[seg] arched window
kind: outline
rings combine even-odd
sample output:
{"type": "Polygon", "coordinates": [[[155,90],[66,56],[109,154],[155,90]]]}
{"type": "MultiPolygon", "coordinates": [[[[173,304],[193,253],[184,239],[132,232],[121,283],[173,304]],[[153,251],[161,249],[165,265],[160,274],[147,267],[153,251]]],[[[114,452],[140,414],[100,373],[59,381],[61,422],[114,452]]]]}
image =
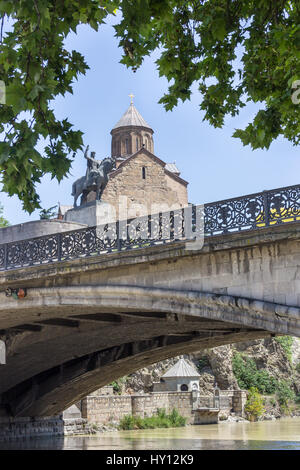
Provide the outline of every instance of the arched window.
{"type": "Polygon", "coordinates": [[[180,388],[181,391],[183,392],[188,391],[188,387],[187,384],[182,384],[180,388]]]}
{"type": "Polygon", "coordinates": [[[129,154],[129,142],[127,137],[125,140],[125,148],[126,154],[129,154]]]}
{"type": "Polygon", "coordinates": [[[140,150],[139,149],[138,144],[138,136],[136,139],[136,151],[140,150]]]}
{"type": "Polygon", "coordinates": [[[146,179],[146,168],[144,167],[142,167],[142,179],[146,179]]]}

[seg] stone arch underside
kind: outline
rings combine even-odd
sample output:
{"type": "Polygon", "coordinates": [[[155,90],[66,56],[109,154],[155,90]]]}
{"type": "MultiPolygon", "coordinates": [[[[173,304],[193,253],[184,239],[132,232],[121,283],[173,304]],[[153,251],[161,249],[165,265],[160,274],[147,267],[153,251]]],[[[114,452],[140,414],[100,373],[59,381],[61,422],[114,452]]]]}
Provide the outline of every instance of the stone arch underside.
{"type": "Polygon", "coordinates": [[[7,365],[0,367],[0,382],[1,404],[11,416],[47,416],[56,414],[98,388],[121,376],[128,374],[149,364],[177,355],[235,342],[261,338],[274,334],[286,334],[300,336],[300,309],[249,299],[194,291],[130,286],[104,285],[28,289],[27,298],[19,302],[0,294],[2,302],[0,310],[1,326],[0,339],[6,340],[8,353],[7,365]]]}

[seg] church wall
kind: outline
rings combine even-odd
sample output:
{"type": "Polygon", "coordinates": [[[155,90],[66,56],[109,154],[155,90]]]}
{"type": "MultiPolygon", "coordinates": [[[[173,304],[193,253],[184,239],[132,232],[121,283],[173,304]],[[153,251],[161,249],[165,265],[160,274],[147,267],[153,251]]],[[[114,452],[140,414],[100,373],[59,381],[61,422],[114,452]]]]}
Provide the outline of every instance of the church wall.
{"type": "Polygon", "coordinates": [[[154,382],[153,386],[153,390],[154,392],[163,391],[171,391],[182,392],[181,387],[182,385],[186,385],[188,387],[188,391],[197,390],[199,390],[199,378],[197,377],[166,377],[160,382],[154,382]]]}
{"type": "Polygon", "coordinates": [[[176,181],[170,176],[165,174],[163,167],[146,154],[140,153],[121,167],[119,172],[109,180],[102,196],[102,201],[112,204],[116,209],[117,214],[119,217],[119,205],[124,203],[124,197],[127,197],[127,204],[128,212],[127,217],[124,211],[120,211],[121,219],[140,216],[161,211],[166,211],[187,206],[187,188],[181,183],[176,181]],[[142,176],[142,168],[145,167],[145,180],[142,176]],[[123,199],[119,199],[120,195],[123,199]]]}
{"type": "Polygon", "coordinates": [[[120,156],[129,155],[134,153],[141,148],[144,143],[146,148],[152,153],[154,152],[154,146],[153,139],[151,131],[147,131],[138,127],[130,126],[130,128],[126,127],[117,129],[112,131],[112,141],[111,148],[112,156],[120,156]],[[136,147],[136,138],[138,138],[138,150],[136,147]],[[128,150],[126,147],[126,139],[128,139],[128,150]]]}
{"type": "Polygon", "coordinates": [[[177,193],[177,197],[180,202],[182,208],[183,207],[187,207],[188,205],[188,198],[187,187],[179,182],[175,180],[170,176],[166,174],[165,176],[165,180],[168,187],[169,188],[177,193]]]}

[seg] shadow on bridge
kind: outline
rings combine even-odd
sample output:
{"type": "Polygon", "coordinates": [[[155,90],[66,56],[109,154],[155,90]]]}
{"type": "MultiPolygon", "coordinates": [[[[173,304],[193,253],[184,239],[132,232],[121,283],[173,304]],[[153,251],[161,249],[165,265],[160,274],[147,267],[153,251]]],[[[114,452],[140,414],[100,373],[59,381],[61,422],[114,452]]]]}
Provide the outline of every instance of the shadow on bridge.
{"type": "Polygon", "coordinates": [[[267,337],[276,334],[300,334],[298,322],[300,308],[278,306],[272,303],[218,294],[170,289],[130,286],[98,286],[78,286],[47,288],[32,288],[25,304],[13,300],[14,312],[9,298],[2,306],[2,313],[16,317],[19,323],[1,332],[6,342],[8,355],[7,364],[1,367],[1,380],[0,387],[2,409],[11,416],[48,416],[56,414],[98,388],[121,376],[127,375],[148,364],[181,354],[199,351],[206,348],[267,337]],[[288,323],[284,315],[289,315],[288,323]]]}

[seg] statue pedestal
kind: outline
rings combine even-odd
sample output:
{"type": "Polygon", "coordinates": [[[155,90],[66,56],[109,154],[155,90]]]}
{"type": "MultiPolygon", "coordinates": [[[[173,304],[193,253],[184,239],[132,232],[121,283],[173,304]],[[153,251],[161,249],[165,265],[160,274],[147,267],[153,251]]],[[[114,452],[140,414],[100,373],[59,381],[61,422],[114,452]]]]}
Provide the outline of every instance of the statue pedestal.
{"type": "Polygon", "coordinates": [[[112,223],[116,222],[116,215],[115,210],[113,206],[107,203],[100,201],[93,201],[78,207],[68,210],[65,215],[64,219],[69,222],[75,222],[92,226],[102,225],[108,223],[112,223]]]}

